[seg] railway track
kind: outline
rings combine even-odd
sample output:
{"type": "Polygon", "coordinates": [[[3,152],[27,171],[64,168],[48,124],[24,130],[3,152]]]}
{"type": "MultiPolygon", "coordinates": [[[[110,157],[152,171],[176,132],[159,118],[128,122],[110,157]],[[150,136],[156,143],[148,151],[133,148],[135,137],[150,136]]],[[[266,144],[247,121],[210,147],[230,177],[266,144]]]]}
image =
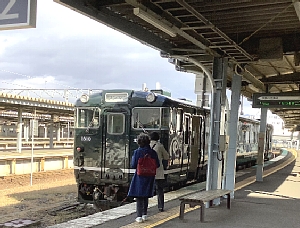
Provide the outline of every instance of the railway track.
{"type": "Polygon", "coordinates": [[[33,185],[30,187],[30,175],[17,175],[0,178],[0,225],[21,218],[36,221],[40,221],[36,227],[46,227],[71,220],[77,218],[95,213],[98,211],[91,205],[78,204],[76,192],[77,189],[74,177],[73,170],[59,170],[57,171],[34,173],[33,176],[33,185]]]}

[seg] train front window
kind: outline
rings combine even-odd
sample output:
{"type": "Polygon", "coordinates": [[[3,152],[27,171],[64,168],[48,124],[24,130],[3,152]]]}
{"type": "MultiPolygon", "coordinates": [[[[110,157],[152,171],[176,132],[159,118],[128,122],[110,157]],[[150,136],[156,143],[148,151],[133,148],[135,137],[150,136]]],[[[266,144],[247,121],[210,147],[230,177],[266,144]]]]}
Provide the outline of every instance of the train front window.
{"type": "Polygon", "coordinates": [[[76,123],[75,127],[78,128],[99,128],[100,124],[100,109],[96,107],[92,107],[90,108],[77,108],[75,113],[76,117],[76,123]]]}
{"type": "Polygon", "coordinates": [[[132,127],[136,129],[140,128],[149,129],[155,129],[168,128],[170,119],[170,109],[168,108],[134,108],[132,112],[132,127]]]}
{"type": "Polygon", "coordinates": [[[111,134],[115,134],[120,135],[118,134],[123,134],[125,129],[125,115],[121,113],[109,113],[107,119],[108,117],[107,126],[107,133],[111,134]]]}
{"type": "Polygon", "coordinates": [[[156,129],[160,128],[160,109],[158,108],[134,108],[132,112],[132,118],[133,128],[147,128],[156,129]]]}

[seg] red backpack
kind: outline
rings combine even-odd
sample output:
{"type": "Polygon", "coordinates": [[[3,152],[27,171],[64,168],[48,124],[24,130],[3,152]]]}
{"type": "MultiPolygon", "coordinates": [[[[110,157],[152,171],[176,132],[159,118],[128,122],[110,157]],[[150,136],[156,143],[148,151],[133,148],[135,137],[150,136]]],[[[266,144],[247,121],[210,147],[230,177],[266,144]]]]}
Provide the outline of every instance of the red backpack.
{"type": "Polygon", "coordinates": [[[137,168],[137,175],[142,176],[154,176],[156,175],[156,171],[157,167],[156,160],[152,158],[151,158],[149,154],[144,154],[144,157],[139,158],[137,168]]]}

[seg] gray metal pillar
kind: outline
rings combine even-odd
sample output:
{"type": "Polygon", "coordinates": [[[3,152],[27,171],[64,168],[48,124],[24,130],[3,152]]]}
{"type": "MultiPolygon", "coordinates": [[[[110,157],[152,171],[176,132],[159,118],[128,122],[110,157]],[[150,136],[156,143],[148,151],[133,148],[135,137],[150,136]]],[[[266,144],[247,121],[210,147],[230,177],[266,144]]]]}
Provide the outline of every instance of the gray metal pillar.
{"type": "Polygon", "coordinates": [[[53,134],[54,136],[53,132],[54,130],[53,115],[51,115],[50,125],[49,129],[50,133],[49,134],[49,148],[53,148],[53,134]]]}
{"type": "Polygon", "coordinates": [[[204,73],[199,73],[194,76],[196,76],[195,81],[195,93],[197,96],[197,98],[196,105],[200,107],[203,107],[204,93],[205,92],[204,85],[204,80],[205,78],[204,73]]]}
{"type": "Polygon", "coordinates": [[[24,121],[24,137],[26,142],[30,141],[29,140],[29,123],[28,119],[24,121]]]}
{"type": "Polygon", "coordinates": [[[292,130],[291,133],[290,139],[292,142],[294,134],[294,130],[292,130]]]}
{"type": "MultiPolygon", "coordinates": [[[[219,150],[219,142],[221,126],[221,114],[225,107],[225,102],[223,102],[223,99],[226,98],[227,65],[228,65],[227,59],[221,58],[215,58],[213,65],[213,77],[216,87],[215,95],[214,96],[213,107],[211,107],[214,111],[213,119],[214,123],[213,129],[209,129],[214,132],[211,139],[212,151],[211,158],[210,156],[212,166],[209,171],[211,172],[211,184],[210,189],[221,189],[222,165],[222,159],[221,161],[222,156],[219,150]]],[[[226,125],[223,122],[222,125],[226,125]]]]}
{"type": "MultiPolygon", "coordinates": [[[[231,106],[228,127],[228,135],[230,136],[229,140],[228,151],[226,155],[225,164],[224,179],[223,188],[225,189],[232,190],[233,192],[235,185],[235,175],[236,167],[237,137],[239,113],[239,109],[241,89],[241,85],[242,77],[236,74],[234,74],[232,80],[231,106]]],[[[232,193],[231,197],[233,198],[234,197],[234,193],[232,193]]]]}
{"type": "Polygon", "coordinates": [[[17,132],[17,152],[21,153],[22,149],[22,110],[20,107],[18,110],[18,117],[17,132]]]}
{"type": "Polygon", "coordinates": [[[45,123],[44,130],[44,138],[47,138],[48,136],[48,127],[45,123]]]}
{"type": "Polygon", "coordinates": [[[61,127],[60,123],[58,121],[56,129],[56,140],[59,141],[60,141],[61,127]]]}
{"type": "Polygon", "coordinates": [[[195,83],[195,94],[197,94],[197,98],[196,105],[200,107],[208,107],[210,106],[209,101],[209,97],[208,93],[211,93],[211,86],[213,86],[214,85],[209,85],[209,81],[207,79],[208,76],[205,75],[205,73],[198,73],[196,74],[195,83]]]}
{"type": "Polygon", "coordinates": [[[256,177],[256,181],[261,182],[263,181],[263,171],[264,159],[265,141],[266,133],[265,135],[266,130],[267,120],[267,113],[268,109],[266,108],[261,108],[261,112],[260,127],[259,137],[258,146],[258,155],[257,162],[256,177]]]}

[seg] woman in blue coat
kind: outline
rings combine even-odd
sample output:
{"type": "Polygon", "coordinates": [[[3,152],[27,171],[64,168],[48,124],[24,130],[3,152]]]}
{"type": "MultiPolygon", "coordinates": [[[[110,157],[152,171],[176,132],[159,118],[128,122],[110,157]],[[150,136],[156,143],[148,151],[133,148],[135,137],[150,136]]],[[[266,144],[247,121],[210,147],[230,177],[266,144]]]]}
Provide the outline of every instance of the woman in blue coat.
{"type": "MultiPolygon", "coordinates": [[[[150,197],[153,197],[154,193],[155,176],[143,176],[137,175],[137,170],[132,179],[129,190],[128,196],[136,198],[136,205],[137,215],[136,222],[142,222],[147,220],[147,215],[148,201],[150,197]]],[[[147,134],[141,133],[137,138],[137,143],[139,146],[139,148],[135,150],[132,158],[131,165],[132,168],[137,169],[138,162],[139,158],[143,158],[145,154],[156,160],[157,168],[160,166],[159,160],[156,152],[150,148],[150,139],[147,134]]]]}

